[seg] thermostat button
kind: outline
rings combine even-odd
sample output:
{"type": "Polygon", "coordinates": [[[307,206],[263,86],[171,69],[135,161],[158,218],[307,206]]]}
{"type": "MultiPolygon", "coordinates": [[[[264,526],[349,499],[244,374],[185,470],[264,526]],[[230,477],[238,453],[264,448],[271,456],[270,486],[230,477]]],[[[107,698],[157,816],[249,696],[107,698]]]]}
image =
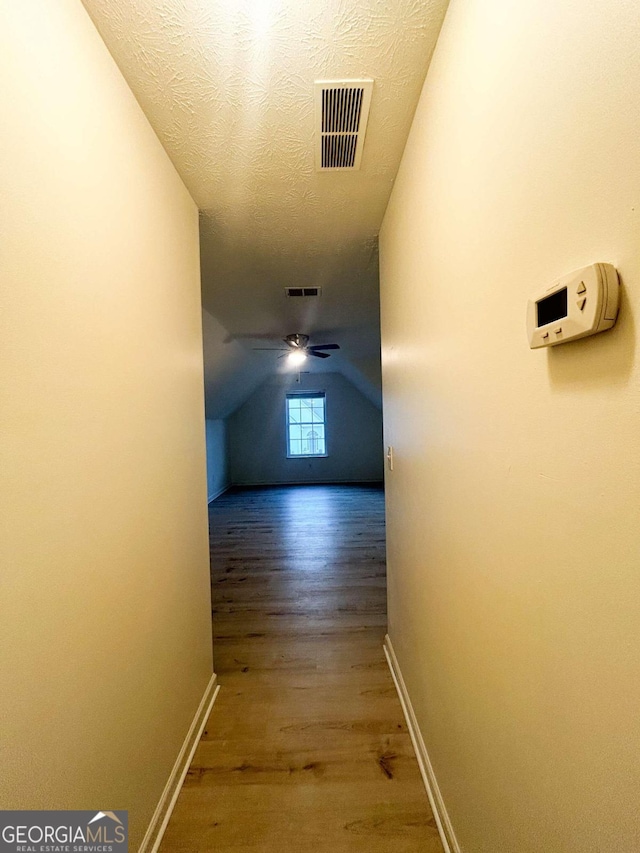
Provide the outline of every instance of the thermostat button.
{"type": "Polygon", "coordinates": [[[578,308],[582,311],[582,309],[583,311],[586,303],[586,297],[585,297],[577,301],[578,308]]]}
{"type": "Polygon", "coordinates": [[[559,334],[562,333],[562,329],[560,326],[559,328],[555,330],[555,334],[559,334]]]}
{"type": "Polygon", "coordinates": [[[586,292],[586,287],[583,281],[582,280],[577,290],[578,295],[586,292]]]}

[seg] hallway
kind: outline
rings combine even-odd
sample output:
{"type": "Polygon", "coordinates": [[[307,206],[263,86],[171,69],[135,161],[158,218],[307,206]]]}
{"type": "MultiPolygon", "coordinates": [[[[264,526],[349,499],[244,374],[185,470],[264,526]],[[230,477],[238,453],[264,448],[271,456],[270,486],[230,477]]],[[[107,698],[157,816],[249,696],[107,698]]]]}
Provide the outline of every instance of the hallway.
{"type": "Polygon", "coordinates": [[[202,851],[318,851],[366,851],[370,853],[439,853],[442,849],[382,646],[387,621],[383,489],[364,486],[300,486],[229,491],[210,505],[215,670],[222,686],[163,840],[160,853],[198,853],[202,851]]]}

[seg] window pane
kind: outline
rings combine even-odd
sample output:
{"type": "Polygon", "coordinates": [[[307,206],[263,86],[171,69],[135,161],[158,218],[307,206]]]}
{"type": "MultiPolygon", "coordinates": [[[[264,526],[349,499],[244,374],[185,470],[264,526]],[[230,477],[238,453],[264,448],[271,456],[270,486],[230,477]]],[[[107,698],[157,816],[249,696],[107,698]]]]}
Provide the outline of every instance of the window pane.
{"type": "Polygon", "coordinates": [[[325,417],[325,400],[323,396],[315,397],[296,396],[288,397],[286,402],[287,410],[288,434],[288,456],[317,456],[326,454],[325,417]]]}
{"type": "Polygon", "coordinates": [[[308,454],[318,454],[318,441],[319,437],[316,431],[312,429],[305,431],[305,440],[303,443],[304,452],[308,454]]]}

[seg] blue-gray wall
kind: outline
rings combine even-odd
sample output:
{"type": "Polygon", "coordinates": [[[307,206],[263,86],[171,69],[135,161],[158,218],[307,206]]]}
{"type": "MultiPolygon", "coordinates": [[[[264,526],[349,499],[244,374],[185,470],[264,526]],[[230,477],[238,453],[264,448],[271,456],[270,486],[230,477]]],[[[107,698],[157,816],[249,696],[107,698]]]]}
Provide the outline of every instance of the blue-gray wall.
{"type": "Polygon", "coordinates": [[[208,501],[212,500],[225,490],[229,484],[227,457],[226,424],[224,420],[214,420],[206,419],[207,478],[208,494],[208,501]]]}
{"type": "Polygon", "coordinates": [[[382,413],[341,374],[334,373],[302,374],[300,384],[296,380],[296,375],[273,377],[260,386],[228,420],[228,445],[231,482],[240,485],[319,482],[363,482],[382,481],[383,475],[382,413]],[[286,454],[286,435],[285,402],[287,393],[302,390],[326,392],[327,440],[328,457],[289,459],[286,454]]]}

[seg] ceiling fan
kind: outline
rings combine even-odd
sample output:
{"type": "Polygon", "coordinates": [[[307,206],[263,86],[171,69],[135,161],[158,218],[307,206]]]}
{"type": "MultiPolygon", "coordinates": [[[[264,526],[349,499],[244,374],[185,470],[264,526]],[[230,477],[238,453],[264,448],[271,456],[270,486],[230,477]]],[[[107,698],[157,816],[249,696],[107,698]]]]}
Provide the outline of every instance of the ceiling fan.
{"type": "Polygon", "coordinates": [[[324,344],[320,345],[309,345],[309,335],[296,333],[287,335],[283,340],[287,347],[269,348],[253,348],[257,350],[266,350],[279,351],[283,352],[281,358],[287,355],[293,356],[296,361],[302,361],[308,356],[312,356],[320,358],[326,358],[330,357],[330,353],[324,351],[329,350],[336,350],[340,349],[339,345],[335,343],[324,344]]]}

